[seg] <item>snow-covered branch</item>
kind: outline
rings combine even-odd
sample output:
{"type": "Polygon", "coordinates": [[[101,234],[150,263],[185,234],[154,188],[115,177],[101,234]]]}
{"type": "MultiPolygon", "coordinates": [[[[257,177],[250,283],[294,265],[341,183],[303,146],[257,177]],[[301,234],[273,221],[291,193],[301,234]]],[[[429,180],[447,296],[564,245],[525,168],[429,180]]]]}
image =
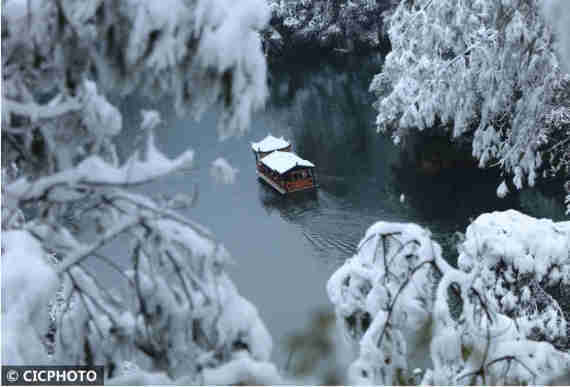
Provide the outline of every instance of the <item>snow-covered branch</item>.
{"type": "MultiPolygon", "coordinates": [[[[8,0],[2,2],[2,136],[5,141],[2,176],[2,294],[7,296],[2,309],[3,359],[12,364],[50,364],[103,365],[110,381],[136,381],[192,384],[222,382],[278,383],[279,375],[270,361],[272,340],[254,305],[242,298],[224,270],[230,254],[205,228],[175,212],[196,200],[178,195],[154,200],[128,191],[131,187],[191,167],[195,154],[189,149],[172,160],[158,150],[151,131],[160,129],[161,118],[157,111],[142,111],[141,129],[148,134],[147,146],[120,163],[115,139],[124,127],[121,111],[106,98],[111,90],[117,97],[134,90],[173,98],[178,112],[199,114],[217,103],[221,104],[220,136],[234,135],[246,129],[253,112],[264,104],[267,94],[265,57],[261,51],[259,34],[270,14],[264,0],[218,1],[207,0],[158,2],[154,0],[35,0],[8,0]],[[98,273],[85,260],[98,260],[112,270],[116,280],[112,288],[102,284],[98,273]],[[116,256],[109,255],[107,247],[118,238],[121,242],[116,256]],[[133,364],[134,374],[123,374],[124,364],[133,364]],[[23,207],[31,208],[25,219],[23,207]]],[[[231,180],[237,171],[219,158],[215,173],[225,180],[231,180]]]]}
{"type": "Polygon", "coordinates": [[[97,156],[92,156],[80,162],[77,166],[34,181],[28,181],[25,177],[21,178],[7,186],[6,190],[7,194],[19,200],[26,200],[37,199],[56,186],[64,185],[71,189],[76,185],[84,184],[103,185],[128,185],[145,183],[180,169],[190,167],[193,160],[193,151],[189,150],[171,161],[156,149],[152,136],[150,135],[146,152],[146,158],[141,160],[137,152],[120,167],[116,167],[97,156]]]}
{"type": "MultiPolygon", "coordinates": [[[[379,130],[390,128],[394,141],[399,142],[414,128],[421,130],[433,128],[440,124],[448,128],[453,137],[466,136],[472,140],[473,156],[480,160],[480,166],[500,165],[512,178],[513,184],[519,189],[526,184],[533,186],[541,172],[552,167],[546,163],[548,158],[560,159],[570,147],[553,147],[559,138],[568,136],[564,114],[552,114],[570,109],[570,99],[566,94],[567,80],[557,56],[557,41],[565,42],[564,28],[559,26],[553,31],[560,31],[560,35],[553,35],[548,20],[544,20],[541,1],[533,0],[510,2],[485,0],[476,2],[419,0],[414,2],[402,1],[390,18],[390,36],[392,51],[386,58],[382,73],[375,77],[369,88],[379,97],[374,105],[378,112],[376,123],[379,130]]],[[[562,12],[554,20],[557,25],[563,23],[566,5],[553,0],[548,8],[551,12],[562,12]]]]}
{"type": "Polygon", "coordinates": [[[566,224],[535,219],[511,210],[501,213],[483,214],[467,228],[466,240],[460,246],[459,269],[453,268],[442,259],[440,246],[430,239],[429,232],[415,225],[379,222],[369,228],[359,246],[358,252],[333,274],[327,285],[328,293],[347,336],[360,347],[359,358],[350,366],[349,375],[354,384],[398,384],[417,383],[418,367],[426,384],[498,384],[545,383],[564,374],[570,369],[568,334],[570,308],[564,296],[570,288],[569,264],[570,230],[566,224]]]}
{"type": "Polygon", "coordinates": [[[17,114],[17,115],[30,117],[31,121],[36,121],[39,119],[45,119],[54,118],[67,113],[77,111],[82,107],[75,99],[69,99],[68,101],[54,105],[50,104],[44,105],[39,105],[35,103],[21,103],[7,99],[3,99],[3,104],[4,114],[17,114]]]}

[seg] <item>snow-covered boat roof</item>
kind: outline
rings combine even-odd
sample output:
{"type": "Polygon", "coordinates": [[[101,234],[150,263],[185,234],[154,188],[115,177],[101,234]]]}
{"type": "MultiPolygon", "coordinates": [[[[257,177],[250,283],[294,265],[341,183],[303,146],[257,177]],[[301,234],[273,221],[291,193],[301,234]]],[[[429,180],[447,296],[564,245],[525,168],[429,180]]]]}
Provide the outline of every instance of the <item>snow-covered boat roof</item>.
{"type": "Polygon", "coordinates": [[[253,150],[257,152],[269,152],[286,148],[291,144],[283,138],[276,138],[270,134],[262,140],[258,142],[252,142],[251,145],[253,150]]]}
{"type": "Polygon", "coordinates": [[[297,166],[306,167],[315,167],[315,165],[309,161],[301,158],[295,154],[291,152],[286,152],[276,151],[261,159],[261,162],[269,168],[281,174],[282,174],[292,169],[297,166]]]}

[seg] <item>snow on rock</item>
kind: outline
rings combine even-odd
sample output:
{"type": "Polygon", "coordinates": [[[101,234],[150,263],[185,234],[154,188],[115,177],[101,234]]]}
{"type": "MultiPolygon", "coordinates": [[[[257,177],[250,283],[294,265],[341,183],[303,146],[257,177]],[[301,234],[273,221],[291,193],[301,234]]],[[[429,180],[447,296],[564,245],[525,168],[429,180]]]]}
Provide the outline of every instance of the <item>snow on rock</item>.
{"type": "Polygon", "coordinates": [[[17,230],[3,232],[2,238],[2,359],[4,364],[20,365],[33,364],[47,364],[49,360],[43,342],[43,338],[48,331],[49,318],[48,305],[54,296],[59,284],[56,272],[47,262],[40,242],[27,231],[17,230]]]}
{"type": "Polygon", "coordinates": [[[210,171],[213,178],[217,181],[226,184],[232,184],[235,180],[236,176],[239,171],[239,169],[232,167],[224,158],[220,157],[212,162],[211,170],[210,171]]]}

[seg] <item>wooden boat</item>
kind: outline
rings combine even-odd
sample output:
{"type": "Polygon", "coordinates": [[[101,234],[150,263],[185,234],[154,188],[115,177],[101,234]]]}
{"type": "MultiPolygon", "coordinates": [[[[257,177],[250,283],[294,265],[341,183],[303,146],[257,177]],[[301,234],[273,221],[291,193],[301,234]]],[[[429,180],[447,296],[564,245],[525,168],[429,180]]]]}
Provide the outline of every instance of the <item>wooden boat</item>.
{"type": "Polygon", "coordinates": [[[257,163],[257,173],[259,178],[264,181],[280,193],[284,194],[318,187],[317,177],[314,164],[307,160],[303,159],[291,152],[274,151],[262,158],[257,163]]]}
{"type": "Polygon", "coordinates": [[[314,188],[318,187],[315,165],[308,161],[301,158],[292,152],[291,144],[282,137],[276,138],[270,134],[262,140],[251,144],[255,158],[258,177],[282,194],[314,188]]]}

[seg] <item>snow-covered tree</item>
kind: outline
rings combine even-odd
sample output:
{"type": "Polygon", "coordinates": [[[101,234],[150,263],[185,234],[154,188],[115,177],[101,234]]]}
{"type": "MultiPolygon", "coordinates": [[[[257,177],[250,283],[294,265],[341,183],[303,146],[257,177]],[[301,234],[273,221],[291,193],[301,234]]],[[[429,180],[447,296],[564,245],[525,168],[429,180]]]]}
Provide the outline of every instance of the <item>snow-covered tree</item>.
{"type": "Polygon", "coordinates": [[[349,377],[354,384],[395,384],[422,383],[439,385],[490,384],[547,384],[552,380],[570,372],[569,335],[570,329],[570,224],[535,219],[514,210],[481,215],[468,228],[459,250],[458,269],[453,268],[442,259],[440,246],[430,238],[430,232],[414,224],[379,222],[369,228],[358,247],[357,253],[332,275],[327,286],[328,293],[347,337],[360,346],[359,358],[350,366],[349,377]]]}
{"type": "MultiPolygon", "coordinates": [[[[481,167],[500,165],[506,173],[511,174],[514,185],[519,189],[526,183],[533,186],[541,169],[550,168],[568,175],[568,162],[570,115],[570,78],[561,68],[557,51],[557,39],[564,42],[567,38],[560,27],[560,38],[553,34],[551,23],[546,23],[538,0],[411,0],[402,1],[390,18],[389,34],[392,50],[386,59],[382,72],[373,79],[370,88],[378,97],[375,107],[378,111],[376,123],[379,130],[391,132],[395,142],[399,142],[414,129],[422,129],[443,125],[449,128],[453,137],[471,136],[473,154],[479,161],[481,167]]],[[[508,185],[505,181],[498,189],[499,196],[508,193],[508,185]]],[[[558,2],[558,7],[569,7],[565,2],[558,2]]],[[[558,26],[568,25],[560,18],[558,26]]]]}
{"type": "Polygon", "coordinates": [[[271,30],[265,38],[270,50],[274,54],[284,51],[292,51],[310,48],[319,48],[324,51],[335,50],[342,52],[361,50],[378,50],[384,37],[379,35],[382,30],[382,20],[380,16],[385,9],[391,6],[390,1],[374,0],[356,0],[352,1],[340,0],[296,0],[292,1],[276,0],[267,0],[271,10],[271,30]]]}
{"type": "MultiPolygon", "coordinates": [[[[241,297],[223,269],[230,256],[221,243],[204,227],[179,215],[175,209],[190,205],[194,198],[178,196],[154,200],[133,192],[129,188],[193,166],[193,152],[189,150],[170,160],[155,147],[152,131],[163,130],[158,112],[142,111],[141,127],[149,141],[124,161],[117,155],[114,140],[123,127],[122,113],[105,97],[109,93],[143,92],[155,96],[171,96],[179,112],[197,115],[213,104],[221,104],[220,137],[230,136],[247,128],[252,111],[262,106],[267,95],[265,59],[262,55],[258,31],[267,23],[269,12],[264,1],[174,0],[167,2],[148,0],[8,0],[2,2],[2,163],[2,340],[3,362],[11,364],[40,364],[55,363],[105,365],[110,382],[122,384],[182,383],[187,384],[270,384],[280,381],[275,368],[269,361],[272,341],[254,306],[241,297]],[[96,270],[86,262],[95,260],[113,270],[122,283],[111,289],[102,285],[96,270]],[[128,266],[119,256],[109,256],[107,245],[117,238],[126,249],[121,254],[130,258],[128,266]]],[[[213,176],[229,183],[237,172],[221,157],[212,166],[213,176]]]]}

